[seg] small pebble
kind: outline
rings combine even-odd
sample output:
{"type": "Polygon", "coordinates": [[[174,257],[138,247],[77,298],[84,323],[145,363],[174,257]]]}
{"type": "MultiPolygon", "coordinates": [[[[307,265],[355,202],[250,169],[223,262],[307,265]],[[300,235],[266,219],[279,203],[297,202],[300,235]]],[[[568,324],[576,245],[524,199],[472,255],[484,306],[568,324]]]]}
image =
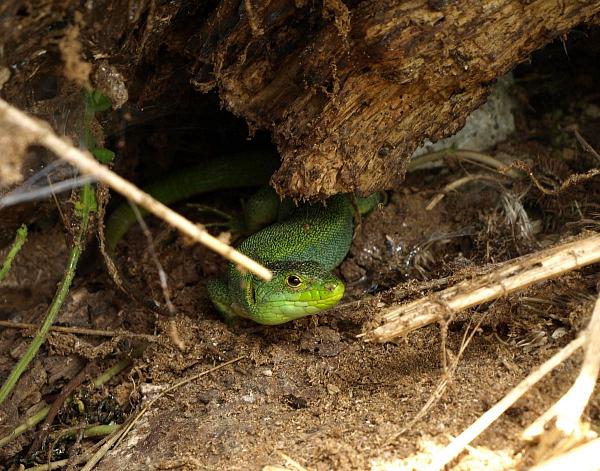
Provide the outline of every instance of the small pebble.
{"type": "Polygon", "coordinates": [[[567,334],[567,329],[563,328],[565,327],[559,327],[561,328],[557,328],[551,335],[554,340],[555,338],[555,340],[560,338],[567,334]]]}
{"type": "Polygon", "coordinates": [[[247,403],[251,403],[249,404],[256,402],[256,399],[253,393],[249,393],[249,394],[242,396],[242,400],[247,403]]]}
{"type": "Polygon", "coordinates": [[[588,104],[583,110],[585,115],[591,118],[595,119],[600,118],[600,108],[598,105],[592,104],[588,104]]]}
{"type": "Polygon", "coordinates": [[[140,386],[140,391],[144,398],[148,400],[154,399],[156,397],[164,390],[164,386],[154,384],[146,383],[142,383],[140,386]]]}
{"type": "Polygon", "coordinates": [[[2,89],[5,83],[7,83],[11,76],[11,72],[9,68],[5,67],[0,67],[0,90],[2,89]]]}
{"type": "Polygon", "coordinates": [[[268,369],[262,371],[262,375],[269,377],[273,376],[273,374],[272,370],[268,369]]]}

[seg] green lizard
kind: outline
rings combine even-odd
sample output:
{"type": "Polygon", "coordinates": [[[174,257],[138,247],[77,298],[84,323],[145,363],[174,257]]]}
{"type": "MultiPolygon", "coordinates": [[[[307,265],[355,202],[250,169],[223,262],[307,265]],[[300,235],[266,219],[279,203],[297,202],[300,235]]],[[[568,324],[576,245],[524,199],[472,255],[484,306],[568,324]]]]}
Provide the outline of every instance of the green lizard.
{"type": "MultiPolygon", "coordinates": [[[[349,195],[338,195],[327,200],[326,204],[301,204],[296,208],[288,199],[279,204],[279,198],[271,188],[257,192],[245,206],[245,227],[252,233],[238,246],[238,250],[268,267],[274,273],[271,281],[264,281],[230,263],[226,280],[210,280],[207,286],[212,303],[228,321],[241,316],[265,325],[277,325],[330,308],[339,302],[345,292],[345,285],[331,271],[342,262],[349,250],[354,230],[355,203],[362,214],[368,213],[383,199],[380,193],[353,202],[349,195]]],[[[278,166],[277,156],[268,153],[250,154],[246,153],[210,161],[172,175],[149,187],[147,191],[167,205],[194,195],[215,190],[264,184],[278,166]]],[[[106,236],[108,251],[113,251],[120,240],[135,221],[135,216],[126,203],[115,210],[107,221],[106,236]]]]}

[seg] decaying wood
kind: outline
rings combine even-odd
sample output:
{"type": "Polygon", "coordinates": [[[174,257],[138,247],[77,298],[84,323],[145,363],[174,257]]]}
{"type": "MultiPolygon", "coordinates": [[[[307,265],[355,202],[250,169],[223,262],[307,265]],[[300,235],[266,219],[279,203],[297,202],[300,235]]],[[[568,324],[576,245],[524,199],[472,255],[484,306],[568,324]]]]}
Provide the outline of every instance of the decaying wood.
{"type": "MultiPolygon", "coordinates": [[[[284,160],[272,181],[279,192],[296,197],[316,198],[347,191],[362,193],[393,187],[403,180],[408,157],[425,138],[435,140],[459,131],[469,113],[485,101],[490,84],[536,50],[580,24],[598,22],[599,0],[318,0],[218,0],[213,2],[100,0],[83,9],[80,2],[59,0],[16,0],[0,4],[0,89],[9,102],[35,113],[40,101],[30,88],[54,73],[61,74],[56,44],[70,24],[79,26],[82,59],[91,63],[96,78],[98,70],[113,70],[120,78],[119,96],[129,97],[129,105],[162,105],[191,83],[200,91],[216,90],[226,108],[247,120],[252,129],[270,130],[284,160]]],[[[64,84],[59,84],[62,95],[67,91],[64,84]]]]}
{"type": "Polygon", "coordinates": [[[363,194],[394,186],[403,179],[407,160],[416,147],[426,138],[434,140],[453,134],[463,126],[466,116],[484,102],[491,82],[528,57],[530,53],[582,22],[588,21],[600,11],[600,1],[537,0],[432,1],[369,0],[360,2],[285,0],[274,0],[269,2],[226,0],[220,3],[199,33],[190,40],[188,47],[197,58],[195,85],[202,90],[217,88],[226,107],[247,119],[253,127],[271,129],[283,157],[283,164],[272,180],[279,192],[296,197],[321,197],[340,192],[355,191],[363,194]]]}

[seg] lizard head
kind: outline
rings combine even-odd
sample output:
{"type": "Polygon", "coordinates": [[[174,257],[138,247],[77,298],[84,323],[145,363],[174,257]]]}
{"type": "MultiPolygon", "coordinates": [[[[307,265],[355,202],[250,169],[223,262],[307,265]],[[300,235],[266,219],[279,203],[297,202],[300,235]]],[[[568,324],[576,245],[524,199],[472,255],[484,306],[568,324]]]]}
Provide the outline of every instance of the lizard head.
{"type": "Polygon", "coordinates": [[[245,278],[243,289],[248,311],[248,317],[258,323],[266,325],[277,325],[331,308],[339,302],[345,292],[345,286],[342,281],[318,263],[314,262],[280,262],[267,265],[273,271],[273,278],[269,281],[260,280],[253,276],[245,278]]]}

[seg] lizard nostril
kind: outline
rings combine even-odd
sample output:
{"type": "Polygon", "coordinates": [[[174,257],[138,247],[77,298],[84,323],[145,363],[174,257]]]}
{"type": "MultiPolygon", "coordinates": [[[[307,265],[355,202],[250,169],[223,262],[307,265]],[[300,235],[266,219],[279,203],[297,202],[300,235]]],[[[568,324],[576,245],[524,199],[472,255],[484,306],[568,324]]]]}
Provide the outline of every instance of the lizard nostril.
{"type": "Polygon", "coordinates": [[[325,289],[330,292],[335,290],[336,286],[336,284],[334,283],[328,283],[324,285],[325,289]]]}

